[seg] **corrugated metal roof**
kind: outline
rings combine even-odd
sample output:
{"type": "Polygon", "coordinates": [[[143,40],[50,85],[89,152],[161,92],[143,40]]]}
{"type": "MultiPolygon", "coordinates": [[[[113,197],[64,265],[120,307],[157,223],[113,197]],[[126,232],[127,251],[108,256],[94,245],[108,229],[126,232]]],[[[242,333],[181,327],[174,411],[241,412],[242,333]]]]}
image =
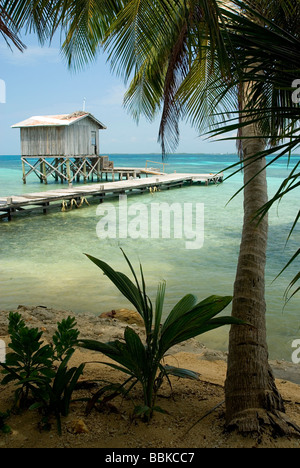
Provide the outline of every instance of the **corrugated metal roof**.
{"type": "Polygon", "coordinates": [[[106,129],[107,127],[94,117],[92,114],[80,111],[69,114],[58,115],[38,116],[34,116],[12,126],[12,128],[36,127],[41,126],[68,126],[73,124],[83,119],[88,117],[98,124],[100,129],[106,129]]]}

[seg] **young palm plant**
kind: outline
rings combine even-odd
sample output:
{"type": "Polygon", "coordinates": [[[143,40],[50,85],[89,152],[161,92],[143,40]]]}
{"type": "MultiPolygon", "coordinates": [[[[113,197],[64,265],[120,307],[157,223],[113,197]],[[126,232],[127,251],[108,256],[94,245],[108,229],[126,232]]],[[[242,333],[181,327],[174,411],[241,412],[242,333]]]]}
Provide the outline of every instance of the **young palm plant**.
{"type": "MultiPolygon", "coordinates": [[[[230,304],[232,297],[211,296],[198,303],[196,297],[191,294],[186,295],[176,304],[162,325],[163,311],[166,287],[166,282],[159,282],[155,303],[153,304],[147,293],[142,266],[140,265],[141,280],[139,281],[132,265],[123,251],[122,251],[133,275],[135,283],[124,274],[116,271],[106,263],[90,255],[86,256],[100,268],[103,272],[115,285],[124,296],[132,304],[143,319],[145,332],[144,340],[130,327],[126,328],[123,341],[117,340],[113,342],[105,343],[92,340],[79,340],[79,346],[105,354],[115,362],[108,365],[126,374],[126,379],[120,387],[112,386],[116,395],[124,392],[127,385],[130,391],[137,383],[141,383],[143,394],[143,406],[135,406],[135,414],[141,416],[143,420],[150,421],[154,411],[164,411],[156,405],[157,393],[164,379],[172,375],[183,378],[198,379],[198,374],[192,371],[164,365],[163,360],[169,350],[175,345],[214,329],[221,327],[227,324],[241,324],[242,322],[231,317],[225,316],[214,318],[230,304]]],[[[104,393],[102,388],[98,393],[99,397],[104,393]]]]}

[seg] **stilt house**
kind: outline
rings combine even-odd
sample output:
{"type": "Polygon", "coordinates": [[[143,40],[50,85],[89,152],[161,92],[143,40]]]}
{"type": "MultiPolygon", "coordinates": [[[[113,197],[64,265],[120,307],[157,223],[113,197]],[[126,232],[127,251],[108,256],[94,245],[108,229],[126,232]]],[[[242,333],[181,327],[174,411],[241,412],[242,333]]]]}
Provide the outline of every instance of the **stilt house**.
{"type": "Polygon", "coordinates": [[[40,181],[47,183],[48,176],[53,176],[56,180],[61,179],[61,182],[66,181],[70,183],[75,179],[79,180],[82,175],[85,182],[95,174],[99,175],[101,162],[100,154],[99,130],[103,130],[107,127],[88,112],[80,111],[71,114],[43,116],[35,116],[12,126],[12,128],[20,128],[21,132],[21,154],[23,169],[23,182],[26,183],[27,176],[33,172],[40,178],[40,181]],[[25,172],[29,167],[29,172],[25,172]]]}

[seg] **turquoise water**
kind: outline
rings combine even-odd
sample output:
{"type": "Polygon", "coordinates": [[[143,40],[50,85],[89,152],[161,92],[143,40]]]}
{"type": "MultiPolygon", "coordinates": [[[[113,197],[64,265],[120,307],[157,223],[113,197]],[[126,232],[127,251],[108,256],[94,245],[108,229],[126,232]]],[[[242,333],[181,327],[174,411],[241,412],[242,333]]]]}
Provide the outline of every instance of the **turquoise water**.
{"type": "MultiPolygon", "coordinates": [[[[242,226],[242,194],[237,195],[228,205],[229,200],[241,186],[242,179],[239,173],[218,186],[194,186],[129,197],[128,205],[141,201],[148,205],[152,202],[183,203],[205,203],[205,237],[203,249],[197,250],[187,250],[183,239],[113,239],[101,240],[97,237],[96,228],[100,219],[96,212],[96,204],[66,213],[52,212],[46,216],[38,215],[17,218],[11,223],[0,221],[0,309],[16,308],[19,304],[40,305],[70,310],[74,313],[87,312],[98,314],[113,309],[129,306],[115,288],[85,256],[85,252],[100,258],[122,271],[129,272],[119,249],[123,247],[136,267],[140,259],[143,265],[150,296],[154,297],[158,282],[162,279],[167,280],[166,313],[185,293],[193,293],[201,299],[213,294],[232,295],[242,226]]],[[[283,296],[286,286],[300,268],[295,262],[278,280],[272,281],[299,246],[299,227],[295,231],[286,247],[285,242],[299,208],[299,191],[294,191],[270,212],[270,229],[266,286],[268,338],[271,359],[291,360],[293,340],[300,337],[299,295],[293,298],[284,309],[283,296]]],[[[22,174],[19,156],[0,156],[0,197],[63,187],[55,184],[41,185],[35,176],[29,177],[27,186],[22,184],[22,174]]],[[[237,161],[236,155],[180,155],[169,156],[167,172],[203,173],[216,172],[237,161]]],[[[287,173],[287,160],[282,160],[268,171],[269,195],[274,194],[287,173]]],[[[201,341],[210,347],[226,351],[228,342],[228,327],[201,336],[201,341]]],[[[146,159],[159,161],[159,155],[110,155],[117,166],[145,166],[146,159]]]]}

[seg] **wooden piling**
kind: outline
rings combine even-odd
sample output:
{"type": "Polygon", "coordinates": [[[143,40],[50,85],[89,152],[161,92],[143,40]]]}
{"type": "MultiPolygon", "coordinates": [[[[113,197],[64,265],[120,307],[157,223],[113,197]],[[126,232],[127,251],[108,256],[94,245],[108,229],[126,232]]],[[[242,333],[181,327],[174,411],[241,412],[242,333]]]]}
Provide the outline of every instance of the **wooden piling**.
{"type": "Polygon", "coordinates": [[[68,159],[66,159],[66,172],[68,183],[69,184],[71,184],[71,180],[73,179],[71,179],[70,164],[70,160],[68,159]]]}
{"type": "Polygon", "coordinates": [[[26,184],[26,176],[25,163],[22,157],[22,167],[23,179],[23,183],[26,184]]]}

